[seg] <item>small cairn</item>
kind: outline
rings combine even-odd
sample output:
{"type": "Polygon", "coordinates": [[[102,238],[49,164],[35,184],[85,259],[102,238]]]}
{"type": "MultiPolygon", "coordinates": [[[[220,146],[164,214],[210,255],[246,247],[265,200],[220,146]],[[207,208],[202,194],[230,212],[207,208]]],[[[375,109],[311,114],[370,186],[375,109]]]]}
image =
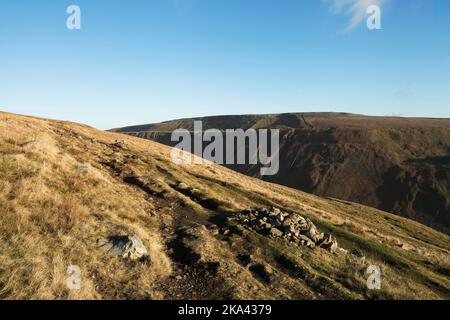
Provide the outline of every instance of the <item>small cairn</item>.
{"type": "Polygon", "coordinates": [[[284,239],[299,246],[305,246],[311,248],[320,247],[328,250],[332,252],[338,251],[338,245],[336,240],[330,234],[324,233],[319,231],[311,220],[300,215],[296,214],[291,214],[284,212],[278,208],[261,208],[259,209],[245,210],[230,219],[236,221],[250,229],[269,236],[273,238],[284,239]]]}

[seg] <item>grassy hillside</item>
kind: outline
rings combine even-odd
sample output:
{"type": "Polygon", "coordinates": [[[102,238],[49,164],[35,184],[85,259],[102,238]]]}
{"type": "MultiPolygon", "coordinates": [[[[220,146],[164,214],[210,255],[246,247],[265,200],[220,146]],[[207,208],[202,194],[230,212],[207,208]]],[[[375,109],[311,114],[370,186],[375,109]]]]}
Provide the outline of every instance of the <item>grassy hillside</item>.
{"type": "MultiPolygon", "coordinates": [[[[204,130],[212,128],[222,129],[243,128],[275,128],[280,129],[280,170],[277,175],[263,177],[263,179],[317,195],[336,198],[363,204],[413,219],[446,233],[450,232],[450,119],[438,119],[385,117],[371,117],[358,115],[337,113],[296,113],[290,114],[224,116],[177,120],[156,124],[123,128],[115,130],[170,145],[174,145],[170,138],[173,130],[177,128],[193,130],[193,120],[202,120],[204,130]]],[[[240,166],[228,166],[241,173],[260,178],[260,165],[240,166]]]]}
{"type": "Polygon", "coordinates": [[[0,113],[0,299],[177,299],[181,298],[292,299],[450,299],[450,237],[412,221],[358,204],[320,197],[246,176],[213,164],[191,165],[176,165],[170,159],[170,148],[154,142],[116,133],[98,131],[85,125],[0,113]],[[244,210],[263,207],[277,207],[291,214],[310,218],[319,229],[330,233],[345,251],[335,253],[319,248],[297,247],[286,241],[271,238],[251,230],[231,219],[244,210]],[[97,248],[96,241],[104,237],[137,234],[147,248],[149,257],[143,261],[133,261],[109,255],[97,248]],[[382,272],[382,288],[378,292],[366,289],[366,270],[369,265],[379,265],[382,272]],[[81,270],[81,290],[69,290],[66,285],[66,270],[69,265],[78,265],[81,270]]]}

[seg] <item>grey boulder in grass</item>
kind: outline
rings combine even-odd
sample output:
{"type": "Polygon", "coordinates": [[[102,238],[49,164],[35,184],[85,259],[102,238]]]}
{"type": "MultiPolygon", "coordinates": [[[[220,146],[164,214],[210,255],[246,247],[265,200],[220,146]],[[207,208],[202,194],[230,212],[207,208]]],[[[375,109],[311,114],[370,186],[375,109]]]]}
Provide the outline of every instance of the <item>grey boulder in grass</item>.
{"type": "Polygon", "coordinates": [[[119,256],[133,260],[137,260],[146,257],[148,254],[147,250],[142,241],[136,234],[131,236],[112,236],[105,239],[101,239],[97,240],[97,246],[103,251],[115,256],[119,256]]]}

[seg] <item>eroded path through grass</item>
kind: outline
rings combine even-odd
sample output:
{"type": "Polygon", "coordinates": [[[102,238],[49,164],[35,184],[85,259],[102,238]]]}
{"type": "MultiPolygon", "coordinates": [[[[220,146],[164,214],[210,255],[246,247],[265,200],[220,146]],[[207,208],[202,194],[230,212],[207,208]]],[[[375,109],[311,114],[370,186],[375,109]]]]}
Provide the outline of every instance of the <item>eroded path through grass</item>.
{"type": "Polygon", "coordinates": [[[192,299],[196,298],[239,299],[281,299],[448,298],[450,289],[448,251],[450,244],[449,237],[415,223],[363,206],[316,197],[298,191],[253,179],[212,164],[193,166],[176,165],[170,161],[170,149],[162,145],[123,135],[101,132],[83,125],[24,117],[0,113],[0,238],[0,298],[97,299],[192,299]],[[341,246],[349,251],[359,248],[364,254],[364,260],[349,254],[335,254],[319,248],[313,250],[292,245],[253,231],[228,218],[245,210],[263,207],[278,207],[291,214],[298,214],[310,219],[321,229],[335,236],[341,246]],[[106,254],[97,248],[95,241],[103,236],[138,234],[150,253],[147,263],[133,262],[106,254]],[[381,265],[383,273],[383,290],[375,292],[367,290],[365,272],[369,264],[381,265]],[[82,290],[76,292],[68,290],[65,284],[67,265],[80,265],[83,278],[82,290]]]}

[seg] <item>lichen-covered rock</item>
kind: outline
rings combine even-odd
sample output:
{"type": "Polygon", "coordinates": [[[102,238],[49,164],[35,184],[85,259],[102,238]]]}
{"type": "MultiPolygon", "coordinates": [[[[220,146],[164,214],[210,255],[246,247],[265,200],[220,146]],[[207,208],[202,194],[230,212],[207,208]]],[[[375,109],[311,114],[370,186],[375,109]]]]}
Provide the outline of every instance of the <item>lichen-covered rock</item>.
{"type": "Polygon", "coordinates": [[[148,254],[147,250],[141,240],[136,234],[132,236],[113,236],[106,239],[99,239],[97,242],[98,247],[104,251],[111,254],[115,256],[120,256],[124,258],[128,258],[132,260],[137,260],[147,256],[148,254]]]}
{"type": "Polygon", "coordinates": [[[276,207],[272,208],[270,212],[276,215],[280,214],[281,212],[282,211],[278,208],[274,208],[276,207]]]}

